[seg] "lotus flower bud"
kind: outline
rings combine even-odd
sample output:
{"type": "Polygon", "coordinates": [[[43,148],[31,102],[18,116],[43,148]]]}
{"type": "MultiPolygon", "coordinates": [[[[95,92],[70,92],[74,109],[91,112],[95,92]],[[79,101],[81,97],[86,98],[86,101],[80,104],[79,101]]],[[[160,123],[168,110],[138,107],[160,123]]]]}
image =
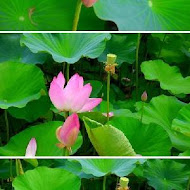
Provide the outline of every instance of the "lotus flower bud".
{"type": "Polygon", "coordinates": [[[82,0],[82,2],[86,7],[90,7],[94,5],[95,4],[97,0],[82,0]]]}
{"type": "Polygon", "coordinates": [[[52,102],[56,108],[60,111],[68,111],[76,113],[86,112],[90,111],[99,104],[101,103],[102,99],[103,98],[89,98],[92,91],[92,87],[89,83],[85,85],[84,84],[83,77],[82,77],[77,74],[71,77],[66,86],[65,85],[65,80],[64,76],[61,71],[56,78],[55,76],[54,78],[50,85],[49,95],[52,102]]]}
{"type": "Polygon", "coordinates": [[[65,123],[57,129],[56,133],[57,139],[61,142],[56,145],[60,148],[67,148],[70,152],[71,150],[71,148],[74,144],[78,136],[80,125],[78,115],[75,113],[74,113],[66,119],[65,123]]]}
{"type": "Polygon", "coordinates": [[[37,149],[37,145],[36,140],[35,138],[32,138],[29,143],[26,149],[26,151],[25,156],[28,157],[35,157],[37,149]]]}
{"type": "Polygon", "coordinates": [[[141,100],[144,102],[148,101],[147,100],[147,93],[148,92],[144,91],[141,97],[141,100]]]}

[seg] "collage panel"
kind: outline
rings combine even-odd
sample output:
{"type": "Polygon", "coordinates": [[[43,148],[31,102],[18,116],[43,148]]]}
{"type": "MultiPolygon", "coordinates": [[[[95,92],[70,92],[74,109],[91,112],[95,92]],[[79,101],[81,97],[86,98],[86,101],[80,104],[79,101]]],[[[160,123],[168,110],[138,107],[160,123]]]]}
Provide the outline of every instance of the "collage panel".
{"type": "Polygon", "coordinates": [[[0,113],[0,156],[24,156],[28,157],[41,156],[157,156],[190,156],[190,105],[190,69],[189,62],[190,34],[145,33],[131,34],[123,33],[119,34],[109,33],[24,33],[22,34],[0,34],[0,113]]]}
{"type": "Polygon", "coordinates": [[[81,159],[78,158],[74,159],[56,159],[24,160],[17,159],[7,160],[9,159],[0,160],[0,188],[3,190],[38,190],[70,190],[68,189],[77,190],[124,190],[159,190],[163,189],[172,190],[186,190],[190,189],[190,160],[176,159],[178,160],[166,159],[81,159]]]}
{"type": "Polygon", "coordinates": [[[78,30],[83,31],[119,31],[190,31],[190,16],[189,12],[190,4],[190,0],[68,0],[40,0],[42,1],[34,0],[0,0],[1,7],[0,8],[0,30],[5,31],[74,31],[78,30]]]}

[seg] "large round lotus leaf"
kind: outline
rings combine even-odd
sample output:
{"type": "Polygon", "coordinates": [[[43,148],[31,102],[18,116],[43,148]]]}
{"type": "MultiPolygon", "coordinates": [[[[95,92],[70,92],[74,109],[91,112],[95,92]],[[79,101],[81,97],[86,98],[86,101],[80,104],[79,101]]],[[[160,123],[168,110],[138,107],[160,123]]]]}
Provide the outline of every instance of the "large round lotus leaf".
{"type": "MultiPolygon", "coordinates": [[[[1,5],[0,10],[0,30],[13,30],[13,31],[17,30],[21,31],[26,30],[34,31],[35,30],[39,31],[46,30],[66,30],[68,31],[72,29],[73,22],[76,6],[77,0],[71,0],[67,1],[65,0],[61,1],[57,0],[40,0],[42,1],[34,0],[5,0],[7,1],[0,0],[1,5]]],[[[88,9],[83,6],[79,23],[79,29],[86,30],[103,30],[104,26],[104,22],[97,18],[92,8],[88,9]]]]}
{"type": "Polygon", "coordinates": [[[91,174],[97,177],[106,176],[104,175],[110,174],[114,174],[118,176],[126,176],[132,172],[136,166],[136,164],[137,160],[135,159],[78,159],[78,160],[82,166],[83,171],[88,174],[91,174]]]}
{"type": "Polygon", "coordinates": [[[50,101],[48,96],[41,96],[41,98],[40,99],[29,102],[26,106],[22,108],[18,108],[12,107],[8,109],[8,111],[13,117],[21,119],[24,119],[29,122],[32,122],[36,120],[40,117],[44,115],[49,111],[50,107],[50,101]]]}
{"type": "Polygon", "coordinates": [[[131,146],[130,142],[128,140],[125,135],[121,131],[116,128],[111,126],[112,125],[103,125],[97,122],[86,117],[83,117],[84,123],[90,140],[97,152],[100,156],[135,156],[136,154],[131,146]]]}
{"type": "Polygon", "coordinates": [[[80,178],[70,172],[67,171],[63,169],[53,168],[41,167],[39,167],[33,170],[29,170],[25,173],[24,174],[17,177],[15,179],[13,182],[13,187],[17,190],[43,190],[41,189],[48,190],[70,190],[68,189],[76,190],[80,190],[81,182],[80,178]]]}
{"type": "Polygon", "coordinates": [[[146,61],[141,64],[141,69],[145,76],[145,79],[150,80],[155,80],[160,82],[160,85],[162,89],[171,91],[174,94],[179,94],[183,93],[186,94],[190,94],[190,76],[185,78],[182,76],[179,70],[176,66],[171,66],[165,63],[161,60],[154,60],[152,61],[146,61]]]}
{"type": "MultiPolygon", "coordinates": [[[[172,121],[177,117],[178,113],[182,107],[186,105],[186,104],[178,100],[177,98],[170,96],[161,95],[161,96],[156,97],[151,100],[150,103],[145,104],[143,114],[143,123],[148,123],[146,124],[153,123],[158,124],[158,125],[163,127],[168,133],[171,139],[173,146],[181,150],[185,150],[189,148],[190,140],[190,138],[183,135],[179,133],[174,132],[171,128],[172,126],[172,121]]],[[[138,118],[140,118],[142,113],[142,109],[140,109],[137,115],[138,118]]]]}
{"type": "Polygon", "coordinates": [[[147,162],[147,166],[145,167],[144,176],[144,177],[148,179],[148,184],[153,187],[157,190],[162,190],[160,189],[167,190],[174,190],[174,189],[178,190],[182,190],[186,189],[188,180],[189,178],[189,174],[185,169],[185,165],[180,163],[178,163],[172,160],[162,160],[156,159],[158,160],[150,160],[147,162]]]}
{"type": "MultiPolygon", "coordinates": [[[[53,122],[49,122],[42,124],[30,127],[24,130],[11,138],[7,145],[3,146],[5,147],[0,147],[0,155],[5,156],[24,156],[26,151],[26,148],[31,138],[36,138],[37,145],[37,149],[36,156],[62,156],[64,151],[60,149],[55,145],[59,142],[56,137],[56,129],[64,123],[59,121],[55,121],[53,122]]],[[[82,137],[80,133],[78,138],[76,142],[72,148],[72,153],[74,154],[82,144],[82,137]]]]}
{"type": "Polygon", "coordinates": [[[45,93],[45,85],[42,71],[37,67],[38,66],[32,65],[24,64],[16,62],[7,62],[5,63],[1,63],[0,66],[0,73],[1,71],[0,78],[0,108],[5,109],[9,108],[10,107],[16,107],[20,108],[24,107],[27,103],[33,100],[40,99],[41,95],[45,93]]]}
{"type": "Polygon", "coordinates": [[[127,117],[115,117],[108,123],[110,124],[123,132],[131,144],[136,153],[145,156],[167,156],[171,155],[170,151],[171,147],[171,142],[169,137],[166,131],[160,126],[156,124],[152,124],[146,125],[141,123],[138,119],[127,117]]]}
{"type": "Polygon", "coordinates": [[[17,62],[39,64],[44,63],[47,57],[47,54],[35,54],[30,51],[27,47],[21,47],[20,42],[20,40],[21,34],[0,34],[0,62],[11,61],[15,61],[17,62]]]}
{"type": "Polygon", "coordinates": [[[97,57],[103,52],[106,45],[106,41],[110,39],[110,34],[90,33],[91,34],[77,33],[68,33],[64,34],[58,33],[60,34],[24,34],[21,40],[21,43],[26,45],[31,51],[35,53],[40,52],[46,52],[52,55],[53,59],[57,62],[61,62],[74,63],[76,62],[82,57],[96,58],[97,57]]]}
{"type": "Polygon", "coordinates": [[[120,30],[151,30],[190,30],[190,24],[189,19],[190,21],[189,8],[190,4],[189,0],[164,0],[166,1],[160,0],[98,0],[94,6],[95,12],[99,18],[105,20],[109,20],[115,22],[120,30]]]}
{"type": "Polygon", "coordinates": [[[173,120],[172,125],[172,129],[179,133],[184,134],[182,135],[189,137],[190,139],[190,104],[188,104],[188,105],[182,108],[179,112],[176,118],[173,120]]]}
{"type": "Polygon", "coordinates": [[[137,34],[130,34],[126,35],[120,34],[114,35],[113,33],[111,40],[108,41],[106,45],[106,47],[103,53],[102,54],[98,59],[100,62],[105,62],[108,53],[116,54],[117,56],[117,61],[116,59],[117,64],[121,64],[124,62],[126,62],[132,64],[135,60],[136,48],[137,38],[137,34]]]}

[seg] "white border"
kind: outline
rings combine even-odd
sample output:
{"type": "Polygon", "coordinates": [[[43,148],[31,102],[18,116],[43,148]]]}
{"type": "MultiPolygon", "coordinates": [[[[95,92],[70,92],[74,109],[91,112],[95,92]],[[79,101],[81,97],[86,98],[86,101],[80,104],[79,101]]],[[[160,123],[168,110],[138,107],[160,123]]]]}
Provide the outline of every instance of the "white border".
{"type": "Polygon", "coordinates": [[[33,157],[17,156],[0,156],[0,159],[68,159],[72,160],[79,159],[129,159],[127,160],[132,159],[171,159],[173,160],[190,159],[190,156],[39,156],[33,157]]]}
{"type": "Polygon", "coordinates": [[[142,33],[140,34],[147,33],[164,33],[171,34],[169,33],[173,34],[178,33],[190,34],[190,31],[0,31],[0,34],[9,33],[112,33],[127,34],[142,33]]]}

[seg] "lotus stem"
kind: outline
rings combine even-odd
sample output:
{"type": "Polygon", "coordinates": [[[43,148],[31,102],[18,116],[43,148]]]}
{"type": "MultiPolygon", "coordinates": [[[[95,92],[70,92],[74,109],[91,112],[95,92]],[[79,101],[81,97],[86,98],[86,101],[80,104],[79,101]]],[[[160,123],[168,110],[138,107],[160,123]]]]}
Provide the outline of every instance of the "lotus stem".
{"type": "Polygon", "coordinates": [[[187,188],[187,190],[189,190],[190,188],[190,176],[189,178],[187,188]]]}
{"type": "Polygon", "coordinates": [[[13,169],[12,164],[13,160],[11,158],[10,161],[10,181],[13,181],[13,169]]]}
{"type": "Polygon", "coordinates": [[[103,179],[103,190],[106,190],[106,174],[103,179]]]}
{"type": "Polygon", "coordinates": [[[110,72],[108,72],[107,79],[107,121],[109,121],[109,106],[110,92],[110,80],[111,76],[110,72]]]}
{"type": "Polygon", "coordinates": [[[66,79],[68,83],[70,77],[69,74],[70,64],[67,63],[66,74],[66,79]]]}
{"type": "Polygon", "coordinates": [[[146,103],[142,102],[142,107],[141,118],[140,119],[142,125],[142,121],[144,112],[144,104],[146,103]]]}
{"type": "Polygon", "coordinates": [[[139,91],[138,93],[139,88],[138,90],[139,84],[139,50],[140,44],[141,34],[138,34],[137,40],[136,51],[136,100],[138,99],[139,91]]]}
{"type": "Polygon", "coordinates": [[[21,175],[25,174],[24,173],[21,161],[19,160],[21,159],[16,159],[16,172],[17,176],[21,175]]]}
{"type": "Polygon", "coordinates": [[[75,9],[75,14],[74,18],[72,31],[77,31],[78,25],[79,20],[82,6],[82,2],[83,1],[79,0],[77,2],[76,11],[75,9]]]}
{"type": "Polygon", "coordinates": [[[63,156],[69,156],[70,154],[69,155],[70,151],[66,148],[63,148],[63,156]]]}
{"type": "Polygon", "coordinates": [[[8,118],[7,111],[6,109],[4,115],[5,113],[5,122],[6,126],[7,138],[7,143],[9,140],[9,125],[8,118]]]}

